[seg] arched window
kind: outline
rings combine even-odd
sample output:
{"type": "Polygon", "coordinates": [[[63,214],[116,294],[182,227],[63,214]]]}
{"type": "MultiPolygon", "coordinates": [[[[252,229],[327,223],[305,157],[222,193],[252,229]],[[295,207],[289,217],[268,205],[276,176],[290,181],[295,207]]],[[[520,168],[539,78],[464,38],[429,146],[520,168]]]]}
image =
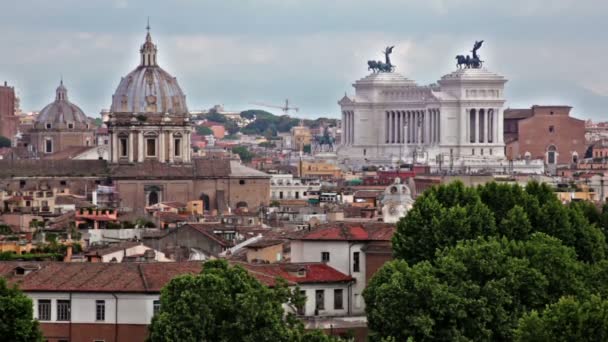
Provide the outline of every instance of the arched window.
{"type": "Polygon", "coordinates": [[[151,191],[148,195],[148,204],[149,206],[152,205],[159,203],[159,195],[157,191],[151,191]]]}
{"type": "Polygon", "coordinates": [[[203,201],[203,207],[205,211],[209,211],[210,209],[210,198],[207,194],[203,193],[202,193],[199,198],[203,201]]]}
{"type": "Polygon", "coordinates": [[[550,145],[547,150],[547,164],[556,164],[557,162],[557,150],[555,146],[554,145],[550,145]]]}
{"type": "Polygon", "coordinates": [[[248,206],[247,202],[241,201],[236,204],[236,208],[247,208],[248,206]]]}
{"type": "Polygon", "coordinates": [[[572,163],[577,164],[578,162],[578,154],[576,151],[572,153],[572,163]]]}

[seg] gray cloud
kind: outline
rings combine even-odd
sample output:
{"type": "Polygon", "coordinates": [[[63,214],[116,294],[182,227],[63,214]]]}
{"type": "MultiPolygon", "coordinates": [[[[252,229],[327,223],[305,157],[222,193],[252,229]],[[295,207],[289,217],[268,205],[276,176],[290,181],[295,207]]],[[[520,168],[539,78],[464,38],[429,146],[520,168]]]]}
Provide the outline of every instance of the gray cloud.
{"type": "Polygon", "coordinates": [[[508,106],[555,103],[574,105],[576,116],[601,119],[608,104],[608,86],[604,64],[608,49],[604,20],[608,12],[608,2],[599,0],[514,0],[508,1],[456,0],[305,0],[225,0],[221,1],[99,0],[30,0],[13,2],[0,15],[2,56],[0,60],[0,80],[6,79],[17,87],[25,110],[39,109],[52,99],[59,75],[63,74],[70,91],[70,97],[92,115],[109,106],[112,94],[121,77],[137,65],[139,46],[143,40],[146,17],[151,16],[153,37],[158,44],[160,65],[177,77],[186,92],[190,108],[203,108],[221,102],[229,108],[245,109],[251,101],[279,102],[288,97],[302,108],[302,114],[309,116],[326,115],[337,116],[339,110],[336,102],[345,91],[351,92],[351,84],[366,74],[366,60],[380,58],[379,50],[386,44],[396,45],[394,59],[399,72],[421,84],[431,83],[454,69],[453,55],[468,51],[474,39],[484,39],[486,43],[481,51],[489,69],[507,76],[508,106]]]}

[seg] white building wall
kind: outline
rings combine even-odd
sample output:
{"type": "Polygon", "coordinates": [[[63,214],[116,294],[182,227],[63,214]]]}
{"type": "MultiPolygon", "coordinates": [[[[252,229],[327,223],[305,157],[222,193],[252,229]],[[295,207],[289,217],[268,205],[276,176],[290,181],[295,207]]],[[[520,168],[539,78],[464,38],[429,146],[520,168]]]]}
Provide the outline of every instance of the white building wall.
{"type": "Polygon", "coordinates": [[[110,293],[86,293],[76,292],[71,294],[66,292],[26,292],[26,295],[32,299],[34,308],[34,317],[38,319],[38,299],[51,300],[51,320],[43,323],[70,323],[69,321],[57,321],[57,300],[71,300],[71,323],[92,323],[106,324],[110,323],[127,324],[142,324],[146,325],[150,324],[153,314],[153,304],[155,300],[159,300],[160,294],[124,294],[116,293],[115,296],[110,293]],[[96,300],[105,300],[105,321],[96,321],[96,300]],[[116,311],[116,306],[118,302],[118,311],[116,311]],[[118,322],[116,319],[116,312],[118,315],[118,322]]]}
{"type": "Polygon", "coordinates": [[[330,260],[327,264],[337,270],[354,278],[355,282],[351,288],[350,301],[352,304],[351,313],[356,314],[364,312],[364,305],[362,297],[362,293],[366,286],[366,281],[365,277],[366,271],[365,264],[365,253],[360,250],[365,243],[355,243],[347,241],[322,241],[294,240],[291,244],[291,261],[295,263],[300,262],[322,262],[322,252],[330,252],[330,260]],[[359,252],[359,272],[353,272],[353,253],[359,252]]]}
{"type": "Polygon", "coordinates": [[[315,316],[316,304],[316,290],[324,290],[324,310],[320,310],[317,316],[343,316],[348,315],[348,284],[306,284],[300,286],[300,290],[304,292],[306,299],[304,315],[307,316],[315,316]],[[343,293],[343,302],[342,309],[334,309],[334,294],[336,289],[342,289],[343,293]]]}

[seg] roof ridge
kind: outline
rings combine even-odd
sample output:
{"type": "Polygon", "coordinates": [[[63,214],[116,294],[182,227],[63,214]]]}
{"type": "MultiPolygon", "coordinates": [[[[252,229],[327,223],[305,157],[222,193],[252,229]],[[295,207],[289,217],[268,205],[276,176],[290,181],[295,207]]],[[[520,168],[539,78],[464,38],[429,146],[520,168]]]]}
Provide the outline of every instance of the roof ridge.
{"type": "Polygon", "coordinates": [[[148,292],[149,290],[148,282],[147,281],[142,268],[143,264],[138,264],[137,266],[139,274],[142,280],[144,287],[145,291],[148,292]]]}

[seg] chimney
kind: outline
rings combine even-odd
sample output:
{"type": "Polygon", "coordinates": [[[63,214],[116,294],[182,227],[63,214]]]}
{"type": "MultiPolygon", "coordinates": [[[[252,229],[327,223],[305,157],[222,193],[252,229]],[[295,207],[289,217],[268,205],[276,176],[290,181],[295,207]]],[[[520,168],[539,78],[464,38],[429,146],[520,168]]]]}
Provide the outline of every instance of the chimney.
{"type": "Polygon", "coordinates": [[[73,249],[71,242],[68,246],[67,244],[66,255],[64,257],[64,262],[70,262],[72,261],[72,257],[73,249]]]}

